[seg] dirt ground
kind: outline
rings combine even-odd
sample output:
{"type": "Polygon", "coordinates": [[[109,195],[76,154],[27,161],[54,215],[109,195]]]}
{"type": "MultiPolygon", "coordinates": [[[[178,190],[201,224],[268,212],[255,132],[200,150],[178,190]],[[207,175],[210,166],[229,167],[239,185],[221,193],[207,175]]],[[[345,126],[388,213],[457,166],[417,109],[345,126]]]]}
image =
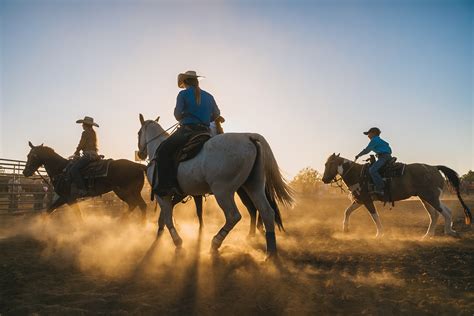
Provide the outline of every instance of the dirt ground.
{"type": "MultiPolygon", "coordinates": [[[[209,255],[210,240],[223,222],[223,215],[211,197],[205,204],[205,227],[200,239],[192,201],[175,210],[177,227],[184,241],[184,250],[176,253],[168,233],[158,242],[154,241],[156,215],[150,205],[148,223],[142,226],[134,215],[129,222],[119,221],[119,211],[99,209],[83,202],[84,223],[80,224],[66,207],[44,222],[39,216],[0,217],[0,314],[59,314],[78,315],[94,313],[109,314],[206,314],[219,315],[276,314],[302,315],[309,314],[427,314],[474,315],[474,232],[462,224],[460,204],[455,200],[445,201],[458,219],[455,228],[461,233],[459,238],[443,237],[443,218],[439,219],[435,239],[420,240],[428,227],[429,217],[417,200],[400,202],[393,210],[378,204],[380,216],[386,230],[384,238],[374,239],[375,227],[366,210],[361,208],[353,214],[349,234],[342,234],[343,211],[349,202],[343,194],[339,198],[299,198],[293,208],[281,210],[287,233],[276,233],[281,258],[278,263],[264,262],[264,237],[259,235],[253,239],[247,239],[249,219],[244,207],[239,207],[244,217],[224,243],[219,256],[209,255]]],[[[474,200],[467,202],[474,210],[474,200]]]]}

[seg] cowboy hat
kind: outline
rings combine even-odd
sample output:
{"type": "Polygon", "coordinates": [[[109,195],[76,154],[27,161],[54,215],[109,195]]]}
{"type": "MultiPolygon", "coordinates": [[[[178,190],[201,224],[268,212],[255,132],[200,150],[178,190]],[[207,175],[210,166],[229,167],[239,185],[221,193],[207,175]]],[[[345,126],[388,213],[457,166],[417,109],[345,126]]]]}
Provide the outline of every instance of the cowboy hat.
{"type": "Polygon", "coordinates": [[[184,73],[182,73],[178,74],[178,78],[177,79],[179,88],[184,88],[184,80],[190,78],[200,78],[205,76],[203,76],[197,75],[196,71],[189,70],[184,73]]]}
{"type": "Polygon", "coordinates": [[[96,123],[95,123],[93,118],[91,117],[85,116],[84,119],[80,119],[75,122],[80,124],[82,124],[80,123],[87,125],[99,127],[100,126],[96,123]]]}

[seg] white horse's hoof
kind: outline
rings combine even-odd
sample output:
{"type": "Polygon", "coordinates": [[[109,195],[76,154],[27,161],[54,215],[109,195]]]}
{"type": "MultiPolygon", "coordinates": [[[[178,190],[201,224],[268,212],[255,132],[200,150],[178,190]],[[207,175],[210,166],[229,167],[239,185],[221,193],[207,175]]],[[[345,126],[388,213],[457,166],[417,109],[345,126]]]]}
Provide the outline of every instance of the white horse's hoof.
{"type": "Polygon", "coordinates": [[[457,238],[460,237],[459,233],[456,233],[458,232],[451,230],[453,231],[449,231],[445,233],[446,235],[457,238]]]}

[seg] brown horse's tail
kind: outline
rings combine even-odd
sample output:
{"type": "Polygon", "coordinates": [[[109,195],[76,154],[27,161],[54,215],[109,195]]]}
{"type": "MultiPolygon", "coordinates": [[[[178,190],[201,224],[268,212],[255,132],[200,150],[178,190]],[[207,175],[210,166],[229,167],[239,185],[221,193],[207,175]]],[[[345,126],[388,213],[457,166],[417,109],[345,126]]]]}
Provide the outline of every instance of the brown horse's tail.
{"type": "Polygon", "coordinates": [[[470,225],[472,221],[472,215],[470,210],[463,200],[460,193],[460,180],[458,174],[453,170],[445,166],[436,166],[438,170],[442,172],[445,175],[449,182],[455,189],[459,200],[464,209],[465,219],[465,221],[466,225],[470,225]]]}

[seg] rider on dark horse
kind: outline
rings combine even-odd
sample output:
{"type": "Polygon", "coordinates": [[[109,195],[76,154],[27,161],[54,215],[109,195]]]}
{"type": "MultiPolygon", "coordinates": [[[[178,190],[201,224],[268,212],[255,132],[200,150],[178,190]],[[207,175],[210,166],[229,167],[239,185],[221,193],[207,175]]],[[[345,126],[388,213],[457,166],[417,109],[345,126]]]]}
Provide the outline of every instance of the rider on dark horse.
{"type": "Polygon", "coordinates": [[[364,149],[357,155],[355,157],[356,161],[360,157],[371,152],[371,151],[375,152],[378,159],[371,165],[369,169],[369,173],[374,183],[375,189],[372,193],[382,196],[384,195],[384,187],[385,185],[382,177],[378,171],[392,158],[392,151],[388,143],[382,139],[380,137],[381,132],[379,128],[375,127],[371,127],[368,131],[363,133],[363,134],[367,135],[370,140],[368,146],[364,149]]]}
{"type": "Polygon", "coordinates": [[[204,132],[209,132],[210,122],[216,120],[220,115],[220,111],[213,96],[199,87],[198,76],[195,71],[187,71],[178,75],[178,87],[184,89],[178,93],[174,115],[180,124],[179,128],[168,138],[160,146],[158,150],[158,187],[156,193],[160,196],[170,196],[181,195],[177,179],[177,169],[174,158],[178,150],[185,145],[192,135],[204,132]]]}
{"type": "Polygon", "coordinates": [[[72,178],[71,191],[71,196],[78,198],[83,197],[87,195],[87,189],[84,181],[81,175],[80,170],[89,164],[89,163],[100,159],[98,154],[97,137],[95,130],[93,128],[94,126],[99,127],[98,123],[95,123],[92,117],[85,116],[84,119],[77,120],[76,123],[80,124],[82,123],[83,130],[80,141],[73,156],[75,157],[69,170],[72,178]],[[80,154],[82,150],[82,157],[80,154]]]}

